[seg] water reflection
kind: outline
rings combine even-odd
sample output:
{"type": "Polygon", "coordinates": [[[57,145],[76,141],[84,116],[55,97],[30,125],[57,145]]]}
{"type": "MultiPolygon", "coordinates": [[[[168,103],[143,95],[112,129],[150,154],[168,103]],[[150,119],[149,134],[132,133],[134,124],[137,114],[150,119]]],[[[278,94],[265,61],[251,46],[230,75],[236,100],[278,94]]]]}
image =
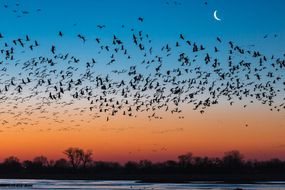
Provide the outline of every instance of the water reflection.
{"type": "Polygon", "coordinates": [[[34,190],[39,189],[50,189],[54,190],[59,189],[82,189],[109,190],[127,190],[131,189],[136,190],[171,190],[182,190],[186,189],[195,190],[207,189],[218,190],[242,189],[251,190],[278,190],[285,189],[285,182],[282,181],[278,182],[267,182],[252,184],[221,184],[205,182],[199,182],[188,184],[176,184],[166,183],[162,184],[142,183],[137,183],[134,181],[102,181],[80,180],[28,180],[0,179],[0,184],[9,184],[12,186],[6,187],[0,187],[0,189],[10,189],[8,190],[17,189],[24,189],[28,190],[30,189],[34,190]],[[32,187],[24,187],[25,185],[32,185],[32,187]],[[18,186],[22,184],[23,184],[23,188],[18,186]],[[13,185],[17,185],[17,187],[13,187],[13,185]]]}

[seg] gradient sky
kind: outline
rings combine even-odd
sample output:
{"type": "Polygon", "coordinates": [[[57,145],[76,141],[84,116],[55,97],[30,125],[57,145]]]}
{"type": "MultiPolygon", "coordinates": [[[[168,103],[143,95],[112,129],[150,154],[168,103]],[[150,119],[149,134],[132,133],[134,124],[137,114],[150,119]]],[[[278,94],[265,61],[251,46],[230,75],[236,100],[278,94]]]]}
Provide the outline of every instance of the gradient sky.
{"type": "MultiPolygon", "coordinates": [[[[216,43],[216,37],[219,36],[226,41],[232,40],[244,46],[255,44],[260,50],[270,54],[283,55],[285,45],[285,0],[261,0],[257,1],[239,0],[207,0],[208,5],[204,5],[205,0],[177,0],[182,5],[177,5],[171,0],[123,0],[119,1],[115,0],[21,0],[17,1],[9,0],[0,0],[0,31],[5,37],[5,41],[28,35],[40,42],[42,48],[35,53],[39,54],[50,55],[50,46],[55,43],[59,49],[75,54],[84,60],[92,57],[94,39],[98,36],[103,40],[109,40],[115,34],[131,42],[130,34],[121,28],[122,23],[128,29],[134,28],[147,32],[151,37],[154,47],[160,47],[166,42],[174,42],[181,32],[188,38],[207,45],[212,46],[216,43]],[[29,11],[30,14],[17,17],[18,13],[12,13],[19,1],[19,10],[29,11]],[[87,37],[86,45],[81,43],[75,36],[80,33],[87,37]],[[223,21],[216,21],[213,17],[214,10],[218,10],[218,15],[223,21]],[[105,30],[98,30],[97,24],[106,24],[105,30]],[[60,29],[64,34],[64,39],[59,39],[57,35],[60,29]],[[138,16],[144,18],[143,24],[137,21],[138,16]],[[272,38],[276,33],[278,38],[272,38]],[[265,34],[270,37],[264,39],[265,34]],[[5,3],[9,8],[4,8],[5,3]],[[41,11],[36,11],[39,7],[41,11]]],[[[37,127],[22,125],[21,129],[12,127],[0,125],[0,160],[10,155],[15,155],[22,159],[29,159],[42,154],[51,158],[55,159],[63,156],[62,151],[69,146],[81,147],[85,149],[93,149],[95,160],[105,160],[120,161],[146,159],[157,161],[161,160],[174,159],[180,154],[191,152],[197,155],[219,156],[229,150],[238,149],[249,158],[265,159],[274,157],[285,158],[285,112],[272,112],[265,106],[258,104],[254,104],[245,109],[241,101],[233,106],[223,103],[211,108],[203,115],[198,112],[194,112],[190,106],[185,108],[184,115],[185,119],[181,120],[166,114],[163,120],[149,120],[145,117],[131,118],[117,117],[109,122],[102,118],[91,120],[88,115],[81,115],[71,118],[62,115],[64,122],[60,123],[41,119],[37,114],[30,117],[39,120],[37,127]],[[70,131],[70,119],[74,120],[70,131]]],[[[26,60],[32,57],[31,53],[19,55],[22,60],[26,60]]],[[[9,120],[9,115],[1,112],[0,120],[9,120]]],[[[105,65],[98,65],[99,72],[105,72],[105,65]]],[[[0,105],[2,111],[6,109],[6,105],[0,105]]],[[[106,58],[102,56],[97,59],[102,61],[106,58]]],[[[165,67],[171,67],[171,59],[169,64],[165,67]]],[[[221,52],[220,57],[227,55],[221,52]]]]}

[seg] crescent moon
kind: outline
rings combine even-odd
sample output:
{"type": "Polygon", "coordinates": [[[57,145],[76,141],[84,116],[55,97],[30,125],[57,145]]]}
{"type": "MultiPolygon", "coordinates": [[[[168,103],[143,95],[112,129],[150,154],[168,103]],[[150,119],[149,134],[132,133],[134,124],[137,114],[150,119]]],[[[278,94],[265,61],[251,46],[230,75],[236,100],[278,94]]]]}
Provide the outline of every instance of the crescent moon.
{"type": "Polygon", "coordinates": [[[215,10],[214,13],[214,17],[217,21],[221,21],[220,17],[219,19],[217,15],[217,10],[215,10]]]}

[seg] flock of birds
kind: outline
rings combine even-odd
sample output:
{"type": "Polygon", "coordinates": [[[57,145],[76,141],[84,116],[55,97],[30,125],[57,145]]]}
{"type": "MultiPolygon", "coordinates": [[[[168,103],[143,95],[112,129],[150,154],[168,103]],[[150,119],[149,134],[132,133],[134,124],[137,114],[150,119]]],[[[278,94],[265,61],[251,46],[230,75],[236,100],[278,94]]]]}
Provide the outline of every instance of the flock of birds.
{"type": "MultiPolygon", "coordinates": [[[[166,112],[180,119],[184,119],[183,110],[187,106],[203,114],[209,107],[226,102],[230,105],[240,102],[245,109],[249,104],[258,103],[263,104],[273,111],[280,111],[285,109],[284,97],[285,83],[283,73],[285,66],[285,55],[267,55],[253,46],[242,46],[233,41],[225,41],[218,36],[212,48],[189,39],[183,34],[178,34],[174,42],[164,43],[159,47],[153,43],[151,36],[142,30],[128,29],[122,25],[130,33],[129,40],[123,40],[117,35],[110,36],[109,40],[78,34],[73,37],[84,47],[89,43],[94,45],[95,53],[91,55],[89,60],[73,54],[55,44],[50,44],[49,48],[44,48],[45,54],[38,50],[42,43],[28,35],[17,37],[12,40],[7,40],[4,34],[0,33],[0,105],[0,125],[8,127],[38,125],[41,120],[52,120],[52,122],[63,123],[67,120],[72,123],[76,121],[76,117],[86,116],[80,121],[91,122],[98,117],[108,121],[118,116],[133,117],[144,116],[150,119],[162,119],[166,112]],[[98,68],[103,65],[104,71],[98,68]]],[[[64,40],[66,31],[59,31],[55,36],[60,40],[64,40]]],[[[97,25],[98,30],[104,30],[106,25],[97,25]]],[[[144,17],[138,17],[137,22],[143,24],[144,17]]]]}
{"type": "Polygon", "coordinates": [[[33,13],[38,13],[42,11],[40,8],[38,8],[35,10],[28,10],[23,7],[22,6],[20,3],[16,3],[14,4],[4,4],[3,7],[4,7],[6,11],[7,10],[15,15],[16,15],[17,18],[20,18],[33,13]]]}

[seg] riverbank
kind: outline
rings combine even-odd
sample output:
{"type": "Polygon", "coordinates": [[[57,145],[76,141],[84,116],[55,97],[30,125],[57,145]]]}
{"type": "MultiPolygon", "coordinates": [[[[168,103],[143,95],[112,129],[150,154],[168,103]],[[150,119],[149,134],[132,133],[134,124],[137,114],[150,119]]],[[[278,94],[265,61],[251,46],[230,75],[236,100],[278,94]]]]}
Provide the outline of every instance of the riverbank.
{"type": "Polygon", "coordinates": [[[1,179],[36,179],[59,180],[131,180],[139,182],[148,183],[192,183],[201,182],[224,183],[244,184],[259,183],[263,183],[268,181],[272,182],[276,181],[285,181],[285,174],[282,175],[278,174],[258,174],[254,175],[250,174],[229,174],[225,175],[225,174],[208,175],[194,174],[190,175],[182,174],[108,174],[104,173],[98,174],[78,174],[72,173],[66,174],[35,174],[37,175],[31,174],[5,174],[1,173],[0,176],[1,179]]]}

